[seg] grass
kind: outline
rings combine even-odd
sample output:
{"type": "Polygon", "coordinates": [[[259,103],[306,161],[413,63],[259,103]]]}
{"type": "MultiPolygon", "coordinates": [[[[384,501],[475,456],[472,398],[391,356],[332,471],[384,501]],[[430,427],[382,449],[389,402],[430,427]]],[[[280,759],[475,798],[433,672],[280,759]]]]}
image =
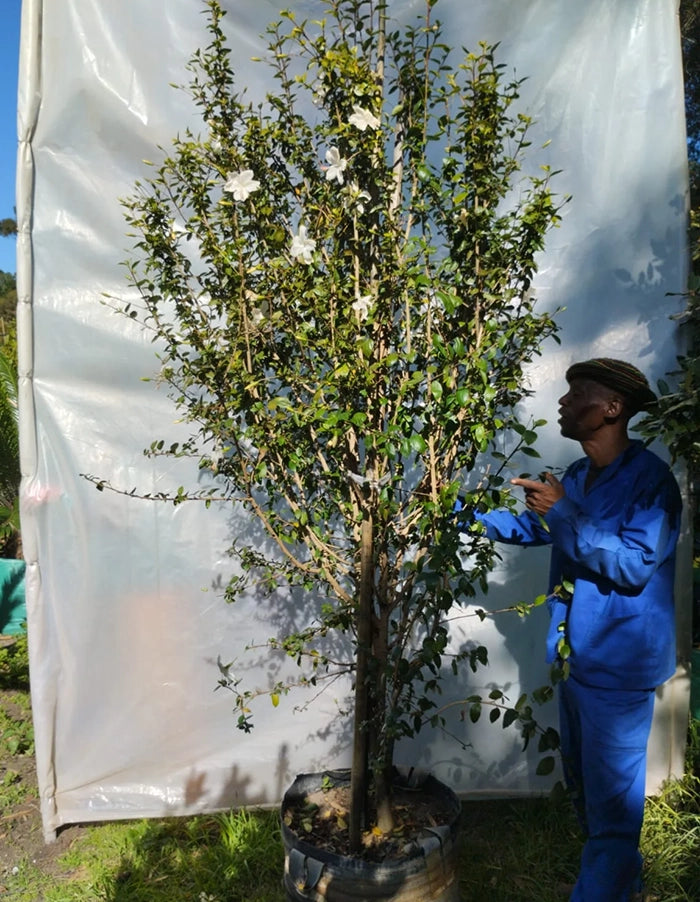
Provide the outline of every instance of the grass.
{"type": "MultiPolygon", "coordinates": [[[[67,851],[50,864],[21,859],[15,875],[0,875],[0,894],[10,902],[192,902],[285,902],[281,883],[283,856],[276,812],[244,811],[188,818],[106,823],[81,830],[67,851]]],[[[569,805],[547,799],[464,802],[460,863],[460,887],[464,902],[485,898],[492,902],[563,902],[560,884],[574,881],[582,841],[569,805]]],[[[646,864],[646,889],[657,902],[696,902],[700,897],[700,722],[692,721],[685,779],[668,783],[659,796],[648,800],[642,846],[646,864]]],[[[10,649],[0,649],[0,684],[10,708],[8,737],[2,739],[2,764],[13,749],[15,762],[32,751],[25,645],[17,643],[10,649]]],[[[7,766],[0,782],[0,809],[4,811],[21,802],[21,785],[7,766]]]]}
{"type": "Polygon", "coordinates": [[[5,696],[5,703],[0,710],[0,755],[4,761],[8,756],[12,757],[27,754],[33,754],[34,746],[34,739],[31,718],[31,711],[27,693],[14,692],[5,696]]]}
{"type": "MultiPolygon", "coordinates": [[[[170,902],[199,899],[203,896],[215,900],[266,902],[284,898],[281,892],[283,856],[275,812],[242,811],[235,814],[164,821],[143,821],[131,826],[129,840],[121,849],[118,868],[103,868],[98,885],[99,891],[96,898],[119,902],[170,902]]],[[[91,861],[97,866],[104,860],[104,846],[89,848],[88,866],[91,861]]],[[[86,866],[84,850],[76,850],[73,856],[75,865],[86,866]]],[[[46,894],[46,902],[63,902],[66,896],[46,894]]],[[[75,896],[87,900],[89,896],[75,896]]],[[[120,834],[116,827],[115,838],[120,834]]]]}
{"type": "Polygon", "coordinates": [[[29,670],[27,638],[26,634],[12,637],[9,644],[0,647],[0,690],[18,691],[28,693],[29,689],[29,670]]]}
{"type": "Polygon", "coordinates": [[[685,902],[689,900],[700,900],[700,721],[694,720],[690,724],[688,750],[686,758],[686,775],[683,780],[669,782],[658,797],[648,801],[645,813],[645,822],[642,840],[642,850],[646,860],[646,882],[662,902],[685,902]]]}
{"type": "Polygon", "coordinates": [[[49,878],[40,867],[25,859],[12,886],[12,902],[148,902],[285,902],[281,884],[283,856],[276,814],[272,812],[242,811],[234,814],[203,816],[193,818],[110,823],[89,828],[58,861],[49,878]]]}
{"type": "Polygon", "coordinates": [[[10,645],[0,649],[0,689],[4,690],[4,702],[0,709],[0,761],[3,765],[0,769],[0,812],[12,809],[24,802],[28,796],[29,791],[15,762],[22,756],[33,755],[34,741],[29,694],[27,646],[26,637],[20,637],[10,645]]]}
{"type": "Polygon", "coordinates": [[[0,812],[12,810],[27,799],[28,795],[28,791],[21,778],[21,773],[11,768],[7,768],[0,776],[0,812]]]}

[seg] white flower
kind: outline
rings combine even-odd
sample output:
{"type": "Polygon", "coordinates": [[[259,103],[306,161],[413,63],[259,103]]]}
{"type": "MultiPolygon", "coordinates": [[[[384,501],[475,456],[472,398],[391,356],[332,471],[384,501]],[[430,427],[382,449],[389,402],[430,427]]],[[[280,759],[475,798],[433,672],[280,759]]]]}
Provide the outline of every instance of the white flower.
{"type": "Polygon", "coordinates": [[[229,173],[223,188],[225,192],[233,194],[234,200],[239,201],[245,201],[255,191],[259,189],[260,185],[259,181],[254,179],[252,170],[247,169],[234,173],[229,173]]]}
{"type": "Polygon", "coordinates": [[[380,124],[380,120],[369,110],[354,104],[353,109],[353,113],[349,118],[349,124],[353,125],[364,132],[366,128],[377,129],[380,124]]]}
{"type": "Polygon", "coordinates": [[[352,307],[361,322],[366,320],[372,305],[373,298],[371,294],[359,296],[352,305],[352,307]]]}
{"type": "Polygon", "coordinates": [[[370,194],[366,191],[360,188],[359,184],[355,181],[348,186],[350,196],[355,205],[357,211],[361,216],[364,212],[365,208],[364,202],[372,200],[370,194]]]}
{"type": "Polygon", "coordinates": [[[423,301],[428,307],[431,311],[438,311],[442,306],[434,290],[430,290],[423,298],[423,301]]]}
{"type": "Polygon", "coordinates": [[[300,259],[303,263],[310,264],[313,262],[312,256],[316,246],[316,242],[314,239],[307,237],[307,227],[301,224],[297,234],[292,236],[292,241],[290,251],[292,257],[300,259]]]}
{"type": "Polygon", "coordinates": [[[189,233],[187,227],[182,221],[174,219],[170,219],[170,233],[172,238],[177,241],[182,237],[186,237],[189,233]]]}
{"type": "Polygon", "coordinates": [[[327,94],[328,90],[325,84],[325,76],[323,70],[318,74],[316,90],[312,96],[312,100],[315,105],[319,105],[323,103],[327,94]]]}
{"type": "Polygon", "coordinates": [[[342,157],[337,147],[333,146],[326,153],[325,157],[328,165],[325,176],[327,180],[331,180],[335,179],[341,186],[344,182],[344,172],[348,164],[348,160],[342,157]]]}

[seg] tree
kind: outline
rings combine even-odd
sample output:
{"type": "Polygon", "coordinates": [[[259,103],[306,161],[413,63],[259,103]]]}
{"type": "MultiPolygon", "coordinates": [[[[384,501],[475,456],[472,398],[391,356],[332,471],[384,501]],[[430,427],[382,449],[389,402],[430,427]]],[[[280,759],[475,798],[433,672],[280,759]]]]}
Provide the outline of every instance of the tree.
{"type": "Polygon", "coordinates": [[[17,224],[15,219],[9,218],[5,218],[0,221],[0,235],[4,236],[17,235],[17,224]]]}
{"type": "Polygon", "coordinates": [[[680,15],[685,87],[685,102],[690,185],[689,236],[690,266],[687,290],[684,294],[687,308],[675,317],[683,327],[687,352],[679,358],[679,370],[669,374],[669,381],[664,380],[660,383],[661,393],[658,409],[640,424],[643,432],[651,438],[662,435],[674,458],[685,458],[690,468],[692,482],[696,481],[700,466],[700,439],[697,428],[700,418],[700,311],[700,76],[700,11],[696,0],[680,0],[680,15]]]}
{"type": "Polygon", "coordinates": [[[17,396],[17,374],[14,362],[0,349],[0,557],[15,558],[19,556],[21,547],[19,509],[19,488],[21,477],[19,454],[18,411],[17,396]]]}
{"type": "MultiPolygon", "coordinates": [[[[355,690],[351,844],[356,852],[361,828],[372,817],[383,831],[391,829],[390,776],[395,742],[441,720],[435,699],[446,662],[452,672],[487,663],[485,648],[448,649],[447,613],[484,585],[495,552],[476,529],[461,541],[453,512],[458,492],[466,486],[465,503],[485,509],[510,502],[503,487],[504,436],[510,434],[514,448],[533,456],[536,424],[520,423],[515,405],[527,394],[524,369],[556,329],[549,313],[536,311],[531,285],[546,232],[559,218],[547,168],[535,177],[520,173],[530,121],[514,109],[520,82],[507,82],[490,46],[453,60],[429,0],[416,24],[402,28],[388,21],[385,5],[362,0],[326,0],[324,21],[298,23],[290,11],[268,28],[269,55],[276,88],[260,105],[247,100],[237,82],[221,23],[224,14],[217,0],[208,0],[210,44],[192,58],[190,91],[205,124],[203,137],[189,131],[174,140],[172,152],[124,203],[137,250],[127,269],[141,299],[119,309],[151,331],[160,353],[159,379],[167,383],[192,436],[182,444],[156,438],[150,453],[194,457],[200,469],[216,475],[217,487],[195,495],[182,489],[171,500],[220,498],[242,507],[259,525],[272,546],[234,543],[231,550],[241,567],[226,591],[230,601],[248,589],[313,593],[319,600],[317,619],[298,633],[269,641],[302,666],[301,682],[315,686],[341,672],[354,674],[355,690]],[[330,639],[349,637],[349,654],[340,658],[330,639]],[[483,456],[490,449],[498,469],[487,468],[483,456]],[[363,806],[371,787],[370,815],[363,806]]],[[[222,684],[234,692],[240,729],[252,729],[251,705],[262,690],[244,686],[223,666],[222,684]]],[[[521,701],[506,716],[531,731],[531,709],[521,701]]],[[[290,684],[264,688],[274,701],[290,684]]],[[[481,700],[470,699],[472,720],[479,716],[481,700]]],[[[492,695],[496,719],[506,703],[492,695]]]]}
{"type": "Polygon", "coordinates": [[[16,312],[17,300],[16,279],[14,275],[0,270],[0,345],[5,351],[10,359],[16,359],[16,312]]]}
{"type": "MultiPolygon", "coordinates": [[[[679,369],[667,375],[667,379],[660,382],[661,393],[657,410],[640,424],[641,432],[651,440],[661,436],[670,449],[673,459],[683,459],[687,462],[691,489],[692,515],[696,536],[700,535],[700,506],[698,502],[698,475],[700,471],[700,435],[698,431],[700,420],[700,297],[700,11],[697,0],[680,0],[680,16],[683,59],[690,198],[688,233],[690,260],[685,310],[675,318],[679,321],[685,341],[685,353],[678,358],[679,369]]],[[[693,616],[693,634],[695,642],[700,642],[700,600],[696,598],[693,616]]]]}
{"type": "MultiPolygon", "coordinates": [[[[12,360],[16,355],[16,307],[17,301],[16,280],[14,275],[0,270],[0,345],[4,348],[12,360]]],[[[17,234],[17,222],[13,219],[8,218],[0,220],[0,236],[8,236],[17,234]]]]}
{"type": "MultiPolygon", "coordinates": [[[[16,318],[17,293],[15,275],[0,270],[0,556],[15,558],[21,555],[21,542],[19,508],[19,488],[21,476],[19,456],[17,381],[16,355],[17,351],[16,318]]],[[[16,221],[8,219],[0,220],[0,235],[16,234],[16,221]]]]}
{"type": "Polygon", "coordinates": [[[681,0],[680,9],[681,34],[685,88],[685,108],[691,191],[691,207],[696,209],[698,202],[698,191],[700,187],[700,27],[700,11],[697,0],[681,0]]]}

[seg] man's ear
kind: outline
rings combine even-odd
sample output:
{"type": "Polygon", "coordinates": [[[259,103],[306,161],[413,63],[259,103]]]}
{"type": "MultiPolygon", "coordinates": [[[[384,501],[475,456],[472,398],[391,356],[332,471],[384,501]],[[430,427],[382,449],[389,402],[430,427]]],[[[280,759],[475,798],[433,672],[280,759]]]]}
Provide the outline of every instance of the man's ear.
{"type": "Polygon", "coordinates": [[[625,407],[624,402],[620,397],[612,396],[606,400],[605,411],[606,416],[612,419],[617,419],[624,413],[625,407]]]}

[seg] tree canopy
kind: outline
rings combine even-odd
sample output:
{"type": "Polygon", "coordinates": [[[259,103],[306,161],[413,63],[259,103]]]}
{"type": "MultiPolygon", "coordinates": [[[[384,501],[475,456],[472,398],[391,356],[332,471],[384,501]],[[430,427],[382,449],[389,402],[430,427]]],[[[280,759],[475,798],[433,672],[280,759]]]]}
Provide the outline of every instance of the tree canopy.
{"type": "Polygon", "coordinates": [[[17,235],[17,221],[13,218],[5,218],[0,221],[0,235],[4,236],[17,235]]]}

